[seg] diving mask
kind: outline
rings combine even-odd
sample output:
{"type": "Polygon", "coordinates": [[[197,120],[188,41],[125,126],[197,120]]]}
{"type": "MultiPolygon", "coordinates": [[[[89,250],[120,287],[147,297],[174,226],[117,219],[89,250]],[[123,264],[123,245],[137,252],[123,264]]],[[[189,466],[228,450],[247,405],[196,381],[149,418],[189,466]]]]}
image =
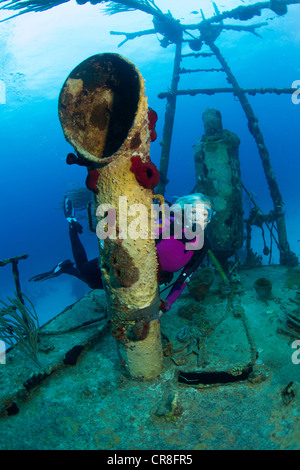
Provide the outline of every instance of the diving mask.
{"type": "Polygon", "coordinates": [[[215,212],[210,205],[202,203],[199,203],[195,205],[186,205],[189,206],[186,210],[186,217],[189,224],[192,224],[196,222],[201,222],[207,224],[210,222],[215,212]]]}

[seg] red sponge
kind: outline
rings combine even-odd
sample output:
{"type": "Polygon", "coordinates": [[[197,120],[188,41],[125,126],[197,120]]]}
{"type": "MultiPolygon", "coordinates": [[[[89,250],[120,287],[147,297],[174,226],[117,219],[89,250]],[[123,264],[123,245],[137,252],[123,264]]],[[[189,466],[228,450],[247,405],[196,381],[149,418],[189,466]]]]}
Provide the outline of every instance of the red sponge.
{"type": "Polygon", "coordinates": [[[135,156],[131,158],[132,165],[130,169],[135,175],[136,179],[140,185],[146,188],[154,189],[157,185],[160,179],[160,175],[154,163],[152,163],[149,158],[144,162],[142,161],[140,156],[135,156]]]}

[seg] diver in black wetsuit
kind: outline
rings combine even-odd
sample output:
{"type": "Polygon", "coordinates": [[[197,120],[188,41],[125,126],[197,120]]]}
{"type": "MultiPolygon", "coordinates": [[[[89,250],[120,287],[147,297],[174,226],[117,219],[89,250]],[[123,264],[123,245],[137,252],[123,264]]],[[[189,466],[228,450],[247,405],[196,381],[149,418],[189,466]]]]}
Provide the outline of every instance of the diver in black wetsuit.
{"type": "Polygon", "coordinates": [[[76,220],[73,205],[69,198],[66,196],[64,200],[64,212],[69,225],[69,235],[75,264],[70,260],[66,260],[61,262],[50,271],[32,277],[29,281],[40,281],[50,279],[58,276],[61,274],[68,274],[76,277],[87,284],[92,289],[102,289],[103,285],[100,271],[98,258],[88,261],[85,250],[78,235],[82,233],[82,225],[76,220]]]}

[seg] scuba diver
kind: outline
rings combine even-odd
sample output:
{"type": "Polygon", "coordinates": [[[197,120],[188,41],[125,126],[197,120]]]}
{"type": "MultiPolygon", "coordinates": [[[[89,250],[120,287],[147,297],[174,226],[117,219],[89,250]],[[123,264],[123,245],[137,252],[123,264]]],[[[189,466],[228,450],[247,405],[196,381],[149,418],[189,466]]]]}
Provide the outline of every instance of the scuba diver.
{"type": "Polygon", "coordinates": [[[210,242],[205,230],[210,222],[214,213],[211,200],[206,196],[200,193],[193,193],[176,199],[174,206],[178,205],[182,211],[182,216],[171,217],[164,222],[170,224],[170,231],[165,239],[163,235],[163,228],[160,228],[160,236],[156,244],[159,267],[159,283],[168,285],[159,292],[161,292],[172,287],[166,299],[162,301],[160,309],[164,312],[169,310],[173,304],[181,294],[192,276],[203,262],[210,247],[210,242]],[[191,236],[187,236],[188,233],[193,236],[197,223],[201,222],[200,233],[191,239],[191,236]],[[169,284],[172,280],[174,273],[181,271],[173,284],[169,284]],[[181,232],[181,237],[179,237],[179,231],[181,232]],[[195,246],[191,250],[191,245],[195,246]],[[176,226],[180,225],[179,230],[176,226]]]}
{"type": "MultiPolygon", "coordinates": [[[[155,231],[157,236],[156,243],[158,262],[159,285],[167,285],[160,292],[172,287],[166,299],[161,301],[161,312],[168,311],[180,295],[195,272],[204,260],[210,245],[208,238],[204,231],[210,222],[214,212],[209,198],[201,193],[196,193],[177,198],[174,205],[170,207],[171,212],[175,206],[180,208],[180,218],[177,211],[176,215],[159,219],[155,231]],[[197,235],[196,225],[201,219],[201,228],[197,235]],[[174,274],[180,272],[174,283],[170,284],[174,274]],[[187,244],[193,245],[193,248],[187,249],[187,244]],[[187,230],[192,236],[187,236],[187,230]],[[168,229],[167,236],[163,235],[168,229]]],[[[75,212],[71,200],[65,195],[64,204],[64,213],[69,225],[69,233],[75,264],[70,260],[62,261],[50,271],[35,276],[29,281],[40,281],[57,277],[62,274],[68,274],[76,277],[87,284],[92,289],[104,289],[98,257],[89,261],[79,237],[83,229],[75,217],[75,212]]]]}

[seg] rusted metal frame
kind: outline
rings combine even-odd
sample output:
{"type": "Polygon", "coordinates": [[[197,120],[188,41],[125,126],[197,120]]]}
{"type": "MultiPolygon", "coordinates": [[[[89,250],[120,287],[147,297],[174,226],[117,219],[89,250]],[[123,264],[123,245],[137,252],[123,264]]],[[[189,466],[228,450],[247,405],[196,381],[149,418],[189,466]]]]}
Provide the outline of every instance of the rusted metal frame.
{"type": "Polygon", "coordinates": [[[23,254],[25,255],[21,255],[5,259],[0,261],[0,267],[4,266],[10,263],[11,263],[12,267],[12,271],[15,283],[16,291],[17,296],[23,305],[25,304],[22,294],[21,289],[19,275],[18,263],[20,260],[27,259],[29,255],[27,254],[23,254]]]}
{"type": "MultiPolygon", "coordinates": [[[[181,90],[177,90],[176,95],[181,96],[187,95],[194,96],[198,94],[203,94],[212,95],[218,93],[234,93],[234,94],[238,91],[233,87],[220,87],[216,88],[192,89],[181,90]]],[[[244,94],[248,94],[252,96],[258,94],[262,94],[273,93],[278,95],[283,94],[293,94],[298,88],[279,88],[265,87],[263,88],[247,88],[249,89],[239,88],[244,94]]],[[[167,98],[170,92],[162,92],[157,96],[161,99],[167,98]]]]}
{"type": "Polygon", "coordinates": [[[181,52],[182,46],[182,36],[181,40],[176,43],[176,48],[174,60],[173,72],[170,92],[167,98],[167,103],[166,108],[164,125],[163,132],[163,141],[161,153],[160,164],[159,171],[160,169],[161,179],[155,193],[164,195],[165,191],[165,187],[167,183],[167,175],[168,169],[171,144],[173,129],[176,107],[176,102],[178,86],[180,75],[181,52]]]}
{"type": "Polygon", "coordinates": [[[208,45],[219,61],[226,73],[228,80],[235,90],[235,94],[238,98],[248,121],[248,128],[255,140],[262,163],[264,171],[266,177],[274,207],[274,211],[276,215],[276,221],[277,225],[280,256],[280,260],[281,264],[290,264],[291,260],[297,256],[291,252],[287,238],[287,234],[284,214],[283,209],[284,202],[273,170],[268,150],[265,144],[263,136],[258,124],[258,120],[245,94],[237,81],[225,59],[214,42],[210,42],[208,45]]]}

